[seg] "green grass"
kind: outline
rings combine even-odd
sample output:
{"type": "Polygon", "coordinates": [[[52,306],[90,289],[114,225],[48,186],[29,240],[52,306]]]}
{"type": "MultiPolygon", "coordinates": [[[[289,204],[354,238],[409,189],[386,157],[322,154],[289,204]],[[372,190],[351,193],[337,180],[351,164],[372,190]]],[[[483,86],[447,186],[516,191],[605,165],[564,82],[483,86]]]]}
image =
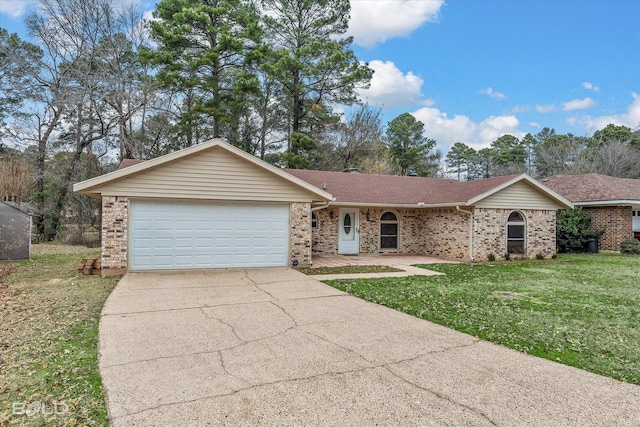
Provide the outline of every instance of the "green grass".
{"type": "Polygon", "coordinates": [[[479,265],[457,264],[436,264],[419,266],[446,274],[442,276],[417,276],[401,278],[331,280],[326,283],[361,298],[396,309],[513,349],[628,382],[640,385],[640,257],[607,254],[562,255],[558,260],[514,261],[479,265]]]}
{"type": "Polygon", "coordinates": [[[308,275],[342,274],[376,273],[393,272],[399,272],[404,270],[388,266],[373,265],[363,266],[354,265],[356,266],[325,267],[301,269],[300,271],[308,275]]]}
{"type": "MultiPolygon", "coordinates": [[[[0,425],[61,425],[107,425],[108,421],[97,361],[98,328],[99,316],[105,300],[119,279],[94,276],[78,278],[76,267],[81,258],[97,257],[100,250],[56,245],[34,245],[31,261],[0,263],[0,323],[2,327],[0,334],[0,425]],[[16,403],[33,409],[43,404],[47,414],[38,411],[30,416],[13,414],[16,403]],[[52,413],[56,403],[59,414],[52,413]]],[[[18,412],[24,412],[24,406],[18,406],[18,412]]]]}

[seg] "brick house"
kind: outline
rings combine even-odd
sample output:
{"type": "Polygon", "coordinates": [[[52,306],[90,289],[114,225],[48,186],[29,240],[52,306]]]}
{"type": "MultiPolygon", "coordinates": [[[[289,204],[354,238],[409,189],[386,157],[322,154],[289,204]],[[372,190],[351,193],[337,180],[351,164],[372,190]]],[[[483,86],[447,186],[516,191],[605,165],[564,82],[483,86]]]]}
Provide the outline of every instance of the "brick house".
{"type": "Polygon", "coordinates": [[[531,258],[537,254],[549,256],[556,252],[556,209],[571,207],[571,203],[526,175],[514,175],[467,182],[446,179],[405,176],[373,175],[353,173],[303,170],[285,170],[291,174],[330,193],[334,199],[326,205],[312,209],[312,253],[318,255],[351,254],[424,254],[476,262],[485,261],[492,255],[499,258],[507,253],[531,258]]]}
{"type": "Polygon", "coordinates": [[[592,217],[591,228],[595,230],[605,231],[598,241],[599,249],[619,251],[621,242],[631,240],[634,236],[640,238],[640,179],[630,179],[590,173],[579,175],[556,175],[540,180],[543,184],[572,202],[574,206],[583,208],[592,217]]]}
{"type": "Polygon", "coordinates": [[[216,139],[144,162],[127,162],[130,166],[74,185],[74,191],[102,198],[102,274],[120,274],[125,271],[286,266],[310,266],[313,254],[399,253],[432,255],[472,261],[484,261],[493,253],[497,258],[508,252],[530,257],[539,253],[548,256],[555,252],[555,211],[573,206],[569,201],[526,175],[517,175],[463,183],[442,179],[279,169],[220,140],[216,139]]]}

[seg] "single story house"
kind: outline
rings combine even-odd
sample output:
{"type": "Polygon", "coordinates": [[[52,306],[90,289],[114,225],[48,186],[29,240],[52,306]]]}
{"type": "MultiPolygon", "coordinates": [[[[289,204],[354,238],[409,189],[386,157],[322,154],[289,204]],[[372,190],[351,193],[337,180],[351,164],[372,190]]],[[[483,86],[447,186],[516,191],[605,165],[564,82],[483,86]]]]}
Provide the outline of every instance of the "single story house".
{"type": "Polygon", "coordinates": [[[26,212],[27,208],[26,204],[21,205],[0,201],[0,260],[22,260],[30,258],[32,220],[31,215],[26,212]]]}
{"type": "Polygon", "coordinates": [[[486,261],[490,256],[501,257],[507,253],[527,257],[538,255],[551,256],[556,250],[556,224],[555,213],[557,209],[571,207],[571,203],[526,175],[515,175],[465,182],[447,179],[306,170],[286,169],[288,173],[330,193],[334,198],[327,206],[312,209],[312,252],[319,255],[346,254],[424,254],[470,261],[486,261]]]}
{"type": "Polygon", "coordinates": [[[310,266],[313,254],[405,253],[433,255],[471,261],[484,261],[493,253],[497,258],[508,252],[530,257],[539,253],[548,257],[556,251],[555,214],[557,209],[572,208],[572,203],[526,175],[517,175],[463,183],[445,179],[279,169],[218,139],[210,141],[141,163],[129,162],[130,166],[74,185],[74,191],[102,198],[102,274],[117,274],[128,270],[189,269],[282,266],[310,266]]]}
{"type": "Polygon", "coordinates": [[[577,207],[582,207],[592,218],[591,229],[605,231],[599,240],[599,248],[603,250],[610,250],[619,251],[621,242],[630,240],[635,237],[640,238],[640,179],[619,178],[598,174],[591,173],[578,175],[556,175],[540,180],[543,184],[572,202],[577,207]]]}

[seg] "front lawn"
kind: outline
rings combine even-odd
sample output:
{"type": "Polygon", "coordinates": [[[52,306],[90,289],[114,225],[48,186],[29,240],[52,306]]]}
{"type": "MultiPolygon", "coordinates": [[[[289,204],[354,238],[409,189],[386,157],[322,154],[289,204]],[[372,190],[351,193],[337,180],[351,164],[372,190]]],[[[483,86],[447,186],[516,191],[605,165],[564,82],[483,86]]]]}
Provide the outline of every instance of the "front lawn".
{"type": "Polygon", "coordinates": [[[117,282],[119,278],[76,277],[79,259],[99,256],[99,250],[58,245],[33,245],[31,261],[0,262],[0,425],[107,425],[108,421],[97,362],[98,323],[100,313],[105,300],[117,282]]]}
{"type": "Polygon", "coordinates": [[[325,283],[364,299],[396,309],[513,349],[632,383],[640,385],[640,257],[597,254],[561,255],[558,260],[542,260],[514,261],[479,265],[457,264],[433,264],[419,266],[444,273],[444,276],[416,276],[400,278],[334,280],[325,283]]]}

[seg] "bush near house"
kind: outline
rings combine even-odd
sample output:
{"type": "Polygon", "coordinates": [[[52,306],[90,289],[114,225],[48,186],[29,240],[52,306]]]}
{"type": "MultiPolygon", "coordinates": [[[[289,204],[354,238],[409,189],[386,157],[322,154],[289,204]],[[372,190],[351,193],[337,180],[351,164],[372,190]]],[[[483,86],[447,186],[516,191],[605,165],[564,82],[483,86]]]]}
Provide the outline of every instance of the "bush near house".
{"type": "Polygon", "coordinates": [[[636,239],[632,239],[634,240],[621,242],[621,252],[624,254],[640,255],[640,240],[636,239]]]}
{"type": "Polygon", "coordinates": [[[599,238],[604,232],[590,229],[591,222],[591,218],[588,213],[581,208],[574,209],[566,209],[558,210],[556,214],[556,219],[557,223],[556,234],[558,249],[560,253],[573,252],[579,252],[584,251],[586,245],[590,238],[599,238]]]}

